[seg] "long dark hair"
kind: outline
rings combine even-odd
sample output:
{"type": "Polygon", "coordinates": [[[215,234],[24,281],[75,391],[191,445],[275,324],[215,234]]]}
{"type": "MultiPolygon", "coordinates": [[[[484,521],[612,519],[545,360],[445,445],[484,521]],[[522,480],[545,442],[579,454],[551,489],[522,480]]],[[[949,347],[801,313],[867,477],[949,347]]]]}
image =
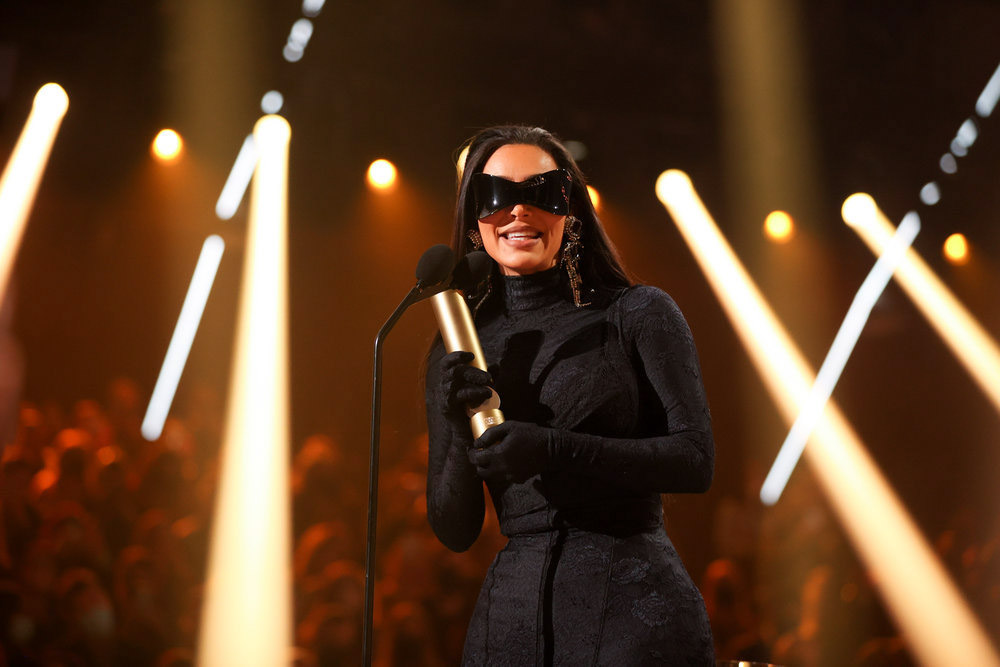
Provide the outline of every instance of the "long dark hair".
{"type": "Polygon", "coordinates": [[[484,129],[471,138],[463,148],[467,154],[459,175],[457,200],[454,216],[451,246],[459,258],[474,249],[467,235],[470,230],[478,229],[478,221],[470,189],[471,175],[482,172],[485,164],[496,150],[506,144],[536,145],[550,155],[559,167],[568,170],[572,178],[570,213],[581,221],[581,235],[583,250],[578,268],[585,288],[613,288],[630,286],[632,283],[616,249],[606,233],[589,197],[583,175],[569,151],[550,133],[542,128],[519,125],[505,125],[484,129]]]}

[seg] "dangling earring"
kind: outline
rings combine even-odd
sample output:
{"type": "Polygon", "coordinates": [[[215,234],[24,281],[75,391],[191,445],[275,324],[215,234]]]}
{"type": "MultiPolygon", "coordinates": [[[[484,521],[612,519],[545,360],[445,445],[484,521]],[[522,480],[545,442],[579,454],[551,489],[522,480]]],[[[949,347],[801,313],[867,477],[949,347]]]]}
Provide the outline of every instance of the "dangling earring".
{"type": "Polygon", "coordinates": [[[580,290],[582,283],[578,268],[583,249],[583,244],[581,240],[581,232],[582,224],[579,219],[571,215],[566,218],[564,229],[564,241],[559,264],[566,270],[576,307],[591,305],[588,303],[581,303],[581,295],[580,290]]]}
{"type": "Polygon", "coordinates": [[[492,292],[492,276],[488,276],[485,280],[486,287],[481,296],[475,297],[471,294],[469,298],[474,299],[475,302],[472,308],[471,314],[474,321],[480,308],[490,296],[492,292]]]}
{"type": "MultiPolygon", "coordinates": [[[[468,297],[476,299],[472,309],[472,317],[475,318],[480,307],[490,295],[492,291],[492,276],[488,276],[485,281],[486,287],[482,295],[475,298],[471,293],[468,297]]],[[[480,231],[474,228],[468,230],[466,236],[475,250],[482,250],[484,246],[480,231]]]]}

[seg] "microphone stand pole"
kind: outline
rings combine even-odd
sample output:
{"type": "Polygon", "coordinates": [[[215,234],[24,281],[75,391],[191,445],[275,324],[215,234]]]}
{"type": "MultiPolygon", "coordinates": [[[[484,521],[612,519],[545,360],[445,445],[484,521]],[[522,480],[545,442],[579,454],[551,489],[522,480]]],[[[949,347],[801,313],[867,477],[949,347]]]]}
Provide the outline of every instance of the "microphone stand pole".
{"type": "Polygon", "coordinates": [[[366,540],[365,587],[363,631],[363,666],[370,667],[372,658],[372,633],[375,573],[375,557],[380,427],[382,347],[384,339],[408,307],[417,301],[424,289],[418,285],[413,287],[383,325],[376,336],[374,346],[372,409],[370,446],[368,516],[366,540]]]}

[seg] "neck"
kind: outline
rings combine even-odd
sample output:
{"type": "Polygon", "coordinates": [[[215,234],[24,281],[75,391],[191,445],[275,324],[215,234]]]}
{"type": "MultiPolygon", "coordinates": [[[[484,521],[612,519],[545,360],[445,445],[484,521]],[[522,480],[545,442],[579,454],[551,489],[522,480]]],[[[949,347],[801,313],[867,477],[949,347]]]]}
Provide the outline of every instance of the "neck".
{"type": "Polygon", "coordinates": [[[525,275],[506,275],[501,277],[505,304],[508,310],[525,310],[535,308],[565,299],[566,291],[566,285],[565,276],[558,266],[547,270],[525,275]]]}

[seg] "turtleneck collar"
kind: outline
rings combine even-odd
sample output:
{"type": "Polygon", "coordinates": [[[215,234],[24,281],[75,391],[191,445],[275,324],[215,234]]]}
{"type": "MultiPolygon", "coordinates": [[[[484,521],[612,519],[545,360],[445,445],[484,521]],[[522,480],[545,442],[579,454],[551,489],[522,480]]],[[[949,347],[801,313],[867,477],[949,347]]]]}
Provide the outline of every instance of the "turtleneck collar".
{"type": "Polygon", "coordinates": [[[564,273],[557,264],[554,268],[526,275],[499,276],[503,287],[504,302],[507,310],[528,310],[544,306],[564,299],[567,290],[564,278],[564,273]]]}

